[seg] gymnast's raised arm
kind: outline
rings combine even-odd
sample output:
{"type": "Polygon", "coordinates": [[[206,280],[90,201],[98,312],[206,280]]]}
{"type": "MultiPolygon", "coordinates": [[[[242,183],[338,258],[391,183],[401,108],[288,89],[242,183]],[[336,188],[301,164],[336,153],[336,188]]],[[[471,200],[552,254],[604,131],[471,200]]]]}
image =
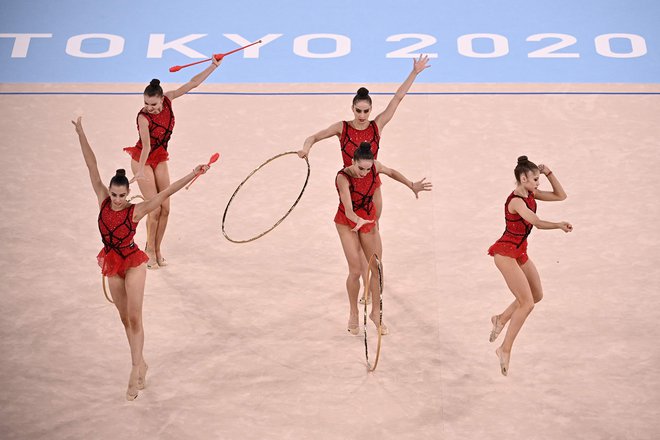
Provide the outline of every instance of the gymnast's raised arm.
{"type": "Polygon", "coordinates": [[[109,196],[108,188],[103,183],[100,176],[95,155],[87,139],[82,126],[82,118],[81,116],[75,121],[71,121],[75,128],[76,132],[78,135],[81,148],[83,155],[89,174],[93,189],[97,197],[99,205],[100,206],[105,199],[109,196]]]}

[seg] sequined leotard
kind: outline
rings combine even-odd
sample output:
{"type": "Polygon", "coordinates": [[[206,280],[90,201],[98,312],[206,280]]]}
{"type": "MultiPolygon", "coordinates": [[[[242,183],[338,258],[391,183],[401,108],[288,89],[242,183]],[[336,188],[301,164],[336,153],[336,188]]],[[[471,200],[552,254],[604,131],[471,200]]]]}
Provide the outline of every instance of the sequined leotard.
{"type": "MultiPolygon", "coordinates": [[[[374,164],[366,176],[362,178],[352,177],[343,169],[338,172],[336,176],[342,175],[348,180],[353,210],[355,214],[364,219],[369,220],[376,220],[376,210],[372,199],[375,191],[378,186],[378,174],[374,164]]],[[[353,228],[357,225],[346,216],[344,207],[340,197],[339,206],[334,221],[335,223],[347,225],[353,228]]],[[[358,232],[367,233],[372,230],[376,223],[374,222],[363,225],[358,232]]],[[[335,183],[339,194],[339,188],[336,179],[335,183]]]]}
{"type": "MultiPolygon", "coordinates": [[[[156,114],[147,113],[143,108],[137,115],[136,124],[141,114],[149,120],[150,146],[150,152],[146,164],[155,169],[158,163],[169,160],[169,155],[167,149],[170,138],[172,134],[175,122],[175,118],[173,113],[171,100],[167,96],[163,96],[163,107],[160,113],[156,114]]],[[[136,145],[132,147],[123,148],[135,161],[139,162],[143,147],[142,140],[138,139],[136,145]]]]}
{"type": "Polygon", "coordinates": [[[127,270],[140,265],[148,261],[149,257],[135,245],[133,238],[136,232],[137,222],[132,221],[135,205],[131,204],[126,208],[120,211],[112,210],[110,196],[103,201],[98,218],[98,224],[104,246],[97,256],[98,263],[102,270],[102,274],[108,277],[118,275],[124,279],[127,270]]]}
{"type": "Polygon", "coordinates": [[[488,254],[492,256],[495,254],[503,255],[517,259],[518,263],[522,265],[528,260],[527,249],[527,238],[531,232],[533,225],[525,220],[518,214],[509,213],[508,206],[511,200],[516,197],[522,199],[526,205],[531,211],[536,212],[537,206],[534,195],[531,191],[527,198],[517,195],[512,192],[508,197],[504,205],[505,221],[505,230],[501,238],[489,248],[488,254]]]}
{"type": "MultiPolygon", "coordinates": [[[[370,121],[368,126],[362,130],[355,129],[348,121],[342,121],[342,131],[339,139],[344,167],[348,167],[352,165],[352,161],[354,153],[359,147],[362,142],[369,142],[371,145],[371,151],[374,156],[374,161],[378,157],[380,137],[379,131],[375,121],[370,121]]],[[[377,188],[382,184],[380,178],[377,174],[377,188]]]]}

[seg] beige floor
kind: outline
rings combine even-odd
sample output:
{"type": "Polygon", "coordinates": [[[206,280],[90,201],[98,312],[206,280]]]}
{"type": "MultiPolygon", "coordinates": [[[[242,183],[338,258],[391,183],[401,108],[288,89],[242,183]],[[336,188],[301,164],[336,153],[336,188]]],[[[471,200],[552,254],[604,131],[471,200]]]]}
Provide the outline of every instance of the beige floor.
{"type": "MultiPolygon", "coordinates": [[[[660,233],[659,229],[660,95],[486,95],[417,95],[407,97],[383,135],[380,160],[412,178],[428,177],[435,190],[416,201],[407,189],[387,179],[384,184],[385,208],[381,222],[386,279],[384,312],[392,333],[385,338],[378,372],[366,375],[362,339],[346,335],[345,264],[332,219],[338,202],[332,180],[339,167],[338,140],[323,141],[312,150],[310,183],[297,209],[277,230],[252,244],[238,245],[227,242],[220,232],[221,215],[234,188],[255,166],[276,153],[299,148],[307,135],[349,115],[350,96],[187,96],[175,102],[177,125],[171,144],[170,175],[178,177],[217,150],[223,154],[218,167],[172,199],[172,215],[164,249],[171,266],[148,274],[145,304],[146,357],[151,366],[147,389],[132,404],[122,400],[130,365],[127,344],[114,308],[103,299],[95,256],[101,246],[96,225],[97,208],[70,119],[81,111],[104,178],[129,163],[121,148],[136,141],[134,120],[141,96],[0,95],[0,155],[3,173],[0,233],[0,311],[0,437],[4,439],[369,439],[654,439],[659,437],[660,379],[660,233]],[[570,195],[564,203],[539,204],[540,217],[574,222],[573,234],[534,230],[529,251],[541,274],[546,293],[516,341],[509,377],[501,377],[489,337],[489,317],[513,299],[485,249],[503,232],[502,203],[512,187],[515,158],[521,154],[552,167],[570,195]]],[[[276,163],[239,198],[227,224],[237,234],[280,215],[304,179],[304,162],[288,157],[276,163]]],[[[594,85],[416,85],[414,91],[660,91],[658,86],[594,85]]],[[[347,91],[353,86],[328,85],[246,85],[206,87],[206,91],[347,91]]],[[[140,91],[140,85],[4,85],[0,91],[33,90],[140,91]]],[[[390,97],[375,95],[374,112],[382,110],[390,97]]],[[[372,91],[394,91],[396,84],[371,85],[372,91]]]]}

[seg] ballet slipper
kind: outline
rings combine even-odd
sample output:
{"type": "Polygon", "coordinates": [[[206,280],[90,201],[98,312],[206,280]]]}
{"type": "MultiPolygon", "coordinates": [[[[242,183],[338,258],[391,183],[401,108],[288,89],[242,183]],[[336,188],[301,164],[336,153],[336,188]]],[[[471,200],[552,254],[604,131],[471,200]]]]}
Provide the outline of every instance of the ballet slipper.
{"type": "Polygon", "coordinates": [[[358,335],[359,331],[359,319],[360,318],[356,317],[352,320],[350,317],[349,319],[347,327],[347,331],[352,335],[358,335]],[[352,321],[356,322],[354,323],[356,324],[352,324],[352,321]]]}
{"type": "Polygon", "coordinates": [[[495,350],[497,357],[498,355],[500,365],[501,373],[504,377],[508,375],[509,367],[509,363],[510,355],[505,354],[503,351],[501,346],[495,350]]]}
{"type": "Polygon", "coordinates": [[[151,270],[155,270],[159,268],[159,266],[155,257],[156,256],[151,256],[148,252],[147,254],[149,257],[149,259],[147,263],[147,268],[151,270]]]}
{"type": "Polygon", "coordinates": [[[141,365],[139,369],[139,373],[137,381],[137,389],[139,390],[143,390],[146,386],[146,375],[148,368],[148,366],[144,360],[143,360],[141,365]]]}
{"type": "MultiPolygon", "coordinates": [[[[389,334],[389,330],[387,326],[382,322],[380,324],[380,334],[383,335],[387,335],[389,334]]],[[[374,319],[373,315],[370,314],[370,318],[378,329],[379,325],[380,317],[378,319],[374,319]]]]}
{"type": "Polygon", "coordinates": [[[159,267],[164,267],[168,265],[168,264],[165,258],[159,258],[161,259],[157,259],[157,263],[159,267]]]}
{"type": "Polygon", "coordinates": [[[146,253],[149,258],[147,262],[147,269],[154,270],[158,269],[159,267],[157,259],[155,253],[152,253],[149,249],[148,245],[146,243],[144,252],[146,253]]]}
{"type": "MultiPolygon", "coordinates": [[[[365,303],[365,296],[363,295],[359,300],[359,304],[364,305],[365,303]]],[[[366,305],[371,304],[371,295],[369,295],[369,296],[366,300],[366,305]]]]}
{"type": "Polygon", "coordinates": [[[139,368],[134,366],[131,370],[131,373],[129,377],[129,381],[126,393],[126,398],[129,402],[135,400],[138,396],[138,390],[137,385],[139,373],[139,368]]]}
{"type": "Polygon", "coordinates": [[[501,324],[499,319],[499,315],[495,315],[491,317],[491,321],[493,325],[493,327],[490,334],[489,341],[490,342],[491,342],[495,341],[503,329],[505,324],[501,324]]]}

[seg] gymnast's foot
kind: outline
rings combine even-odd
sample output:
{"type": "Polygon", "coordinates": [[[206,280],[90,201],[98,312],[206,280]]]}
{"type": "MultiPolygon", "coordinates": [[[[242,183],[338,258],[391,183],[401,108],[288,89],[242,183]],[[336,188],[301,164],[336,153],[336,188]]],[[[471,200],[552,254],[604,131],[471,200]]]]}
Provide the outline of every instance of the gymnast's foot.
{"type": "Polygon", "coordinates": [[[351,314],[349,317],[347,329],[349,333],[353,335],[357,335],[359,332],[359,319],[357,314],[353,315],[351,314]]]}
{"type": "MultiPolygon", "coordinates": [[[[365,291],[363,291],[363,293],[359,301],[360,306],[365,304],[365,291]]],[[[366,304],[371,304],[371,295],[367,295],[369,296],[366,299],[366,304]]]]}
{"type": "Polygon", "coordinates": [[[373,311],[369,316],[372,321],[378,329],[380,323],[380,333],[381,335],[385,335],[389,334],[389,330],[387,326],[382,322],[380,322],[380,317],[381,316],[375,317],[373,313],[373,311]]]}
{"type": "Polygon", "coordinates": [[[504,323],[500,323],[500,315],[495,315],[491,317],[491,322],[493,326],[490,334],[489,341],[491,342],[495,341],[504,327],[504,323]]]}
{"type": "Polygon", "coordinates": [[[148,368],[148,366],[144,360],[142,360],[142,362],[139,368],[139,370],[137,382],[137,389],[139,390],[143,390],[146,386],[146,375],[148,368]]]}
{"type": "Polygon", "coordinates": [[[159,267],[158,262],[156,256],[156,254],[148,249],[144,250],[149,258],[149,259],[147,263],[147,268],[153,270],[158,269],[159,267]]]}
{"type": "Polygon", "coordinates": [[[497,348],[495,352],[498,357],[500,365],[502,375],[506,376],[508,375],[510,355],[510,351],[509,353],[504,352],[504,351],[501,346],[497,348]]]}
{"type": "Polygon", "coordinates": [[[139,374],[139,366],[133,366],[129,378],[128,387],[126,393],[126,398],[128,401],[132,401],[136,399],[138,395],[138,385],[137,385],[139,374]]]}

